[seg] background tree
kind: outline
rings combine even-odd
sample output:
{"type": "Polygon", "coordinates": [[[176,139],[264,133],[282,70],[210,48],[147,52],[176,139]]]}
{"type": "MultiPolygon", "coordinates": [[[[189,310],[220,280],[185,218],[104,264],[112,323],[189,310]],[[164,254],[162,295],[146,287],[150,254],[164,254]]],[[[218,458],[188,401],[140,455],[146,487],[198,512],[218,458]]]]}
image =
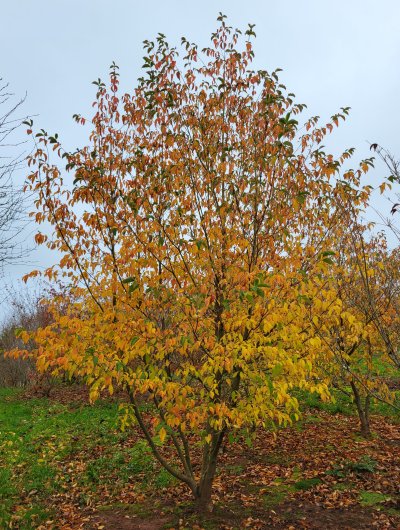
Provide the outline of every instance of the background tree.
{"type": "Polygon", "coordinates": [[[310,313],[310,319],[318,319],[320,337],[329,347],[333,357],[322,363],[322,370],[329,373],[334,385],[353,399],[360,419],[361,433],[367,437],[371,435],[369,418],[372,399],[376,399],[393,404],[394,395],[390,392],[382,371],[393,366],[393,371],[399,367],[399,337],[398,333],[399,319],[398,305],[400,300],[400,289],[397,252],[388,249],[384,233],[374,234],[372,223],[368,225],[363,224],[349,203],[342,214],[341,222],[336,239],[333,243],[335,272],[329,283],[336,295],[336,301],[341,309],[333,313],[328,311],[315,317],[317,307],[313,307],[310,313]]]}
{"type": "MultiPolygon", "coordinates": [[[[47,376],[42,376],[36,371],[33,359],[10,358],[4,353],[17,348],[25,347],[18,336],[21,329],[31,332],[44,327],[50,323],[50,315],[46,305],[41,302],[44,297],[51,298],[55,292],[44,285],[38,284],[35,289],[24,289],[20,285],[18,289],[6,288],[5,297],[7,301],[6,306],[8,310],[0,328],[0,387],[12,386],[16,387],[37,384],[40,380],[45,384],[46,390],[50,388],[47,376]]],[[[35,344],[28,344],[25,348],[33,349],[35,344]]]]}
{"type": "MultiPolygon", "coordinates": [[[[384,187],[380,190],[384,191],[385,184],[391,188],[397,184],[400,184],[400,161],[388,150],[375,143],[370,145],[370,149],[376,152],[379,158],[385,165],[389,172],[389,176],[386,177],[387,183],[383,183],[380,185],[384,187]]],[[[400,231],[399,224],[397,221],[397,216],[400,210],[400,196],[398,192],[393,192],[388,198],[392,205],[389,216],[386,212],[375,210],[383,224],[383,225],[389,229],[391,234],[394,235],[398,243],[400,242],[400,231]]]]}
{"type": "MultiPolygon", "coordinates": [[[[330,304],[335,295],[329,290],[330,245],[344,200],[351,200],[355,209],[365,204],[370,192],[358,184],[368,165],[365,161],[357,170],[340,173],[341,166],[351,153],[347,151],[337,159],[321,150],[321,141],[348,112],[344,109],[322,128],[314,117],[299,128],[297,118],[305,106],[296,103],[279,82],[277,73],[251,69],[253,27],[246,31],[242,48],[236,49],[242,32],[228,27],[222,14],[210,47],[199,53],[197,46],[182,38],[183,57],[159,34],[156,43],[145,41],[144,75],[132,93],[120,95],[118,67],[112,64],[109,89],[99,79],[89,145],[71,154],[63,151],[57,135],[49,136],[44,130],[36,134],[37,149],[28,162],[32,168],[26,188],[37,194],[35,219],[39,223],[49,221],[55,229],[52,238],[39,232],[35,239],[64,254],[58,266],[49,268],[45,274],[51,281],[61,275],[69,281],[73,301],[64,315],[53,307],[54,323],[35,333],[37,367],[85,377],[94,400],[102,389],[125,388],[132,402],[124,408],[123,425],[136,420],[156,458],[171,474],[188,485],[200,507],[209,510],[218,454],[229,431],[249,432],[256,427],[275,428],[298,418],[299,406],[294,389],[308,389],[328,398],[328,385],[315,366],[326,349],[308,318],[310,300],[330,304]],[[66,162],[66,170],[50,161],[51,150],[66,162]],[[162,447],[167,439],[176,456],[162,447]],[[144,411],[142,401],[152,402],[144,411]]],[[[74,116],[77,122],[86,123],[82,116],[74,116]]]]}
{"type": "Polygon", "coordinates": [[[21,142],[15,141],[15,133],[25,118],[16,117],[16,113],[24,102],[24,98],[14,103],[13,94],[8,91],[8,84],[2,82],[0,77],[0,272],[4,272],[4,265],[18,262],[27,252],[21,247],[21,243],[18,239],[24,220],[24,200],[22,190],[15,182],[14,177],[17,171],[22,168],[25,156],[18,152],[21,142]]]}

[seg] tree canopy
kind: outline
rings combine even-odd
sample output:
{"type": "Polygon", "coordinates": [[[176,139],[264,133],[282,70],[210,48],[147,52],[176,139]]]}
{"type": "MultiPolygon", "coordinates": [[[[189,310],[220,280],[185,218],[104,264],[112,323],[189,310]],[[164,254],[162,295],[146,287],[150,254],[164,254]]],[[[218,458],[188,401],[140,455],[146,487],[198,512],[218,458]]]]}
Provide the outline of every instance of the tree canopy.
{"type": "Polygon", "coordinates": [[[61,262],[44,273],[51,280],[62,278],[69,285],[70,301],[67,311],[54,299],[52,324],[34,333],[38,368],[85,377],[93,399],[103,390],[126,389],[131,402],[123,406],[123,424],[137,421],[157,459],[176,477],[187,484],[202,507],[209,506],[218,453],[227,434],[260,426],[272,428],[299,418],[298,389],[308,389],[328,398],[328,379],[318,367],[331,350],[323,338],[328,321],[340,320],[344,306],[331,279],[335,244],[345,226],[340,222],[350,202],[355,212],[366,205],[370,191],[360,180],[371,162],[365,160],[354,170],[342,168],[353,153],[351,149],[336,157],[325,152],[321,142],[348,115],[346,107],[323,126],[316,117],[298,123],[306,106],[299,104],[279,81],[278,71],[253,70],[253,25],[244,34],[228,26],[222,15],[209,47],[202,49],[182,38],[181,53],[160,33],[155,42],[145,41],[144,73],[131,93],[120,94],[118,66],[111,64],[109,85],[98,79],[92,119],[76,115],[76,122],[92,125],[87,146],[74,152],[64,151],[57,135],[49,135],[43,130],[35,135],[37,147],[29,162],[32,170],[26,188],[36,194],[36,223],[50,222],[55,230],[51,236],[39,232],[35,240],[61,252],[61,262]],[[194,467],[192,454],[199,443],[202,447],[202,468],[194,467]],[[161,446],[167,439],[175,449],[175,457],[167,457],[161,446]],[[143,411],[142,402],[152,403],[143,411]]]}

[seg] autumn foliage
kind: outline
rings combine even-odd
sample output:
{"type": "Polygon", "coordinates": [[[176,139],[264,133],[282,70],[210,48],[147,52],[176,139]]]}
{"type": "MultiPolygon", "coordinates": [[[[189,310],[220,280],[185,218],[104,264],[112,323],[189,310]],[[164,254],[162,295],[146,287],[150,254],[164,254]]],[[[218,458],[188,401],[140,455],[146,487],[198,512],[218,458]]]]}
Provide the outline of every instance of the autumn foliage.
{"type": "Polygon", "coordinates": [[[53,236],[38,233],[36,240],[61,253],[60,263],[46,271],[47,278],[68,281],[71,300],[67,313],[59,313],[54,302],[54,323],[34,334],[38,368],[81,376],[86,380],[94,400],[102,390],[126,389],[131,399],[121,412],[125,428],[137,421],[156,458],[176,477],[186,483],[201,506],[209,507],[218,454],[229,433],[239,430],[250,433],[258,425],[271,429],[299,418],[298,389],[307,389],[329,398],[329,378],[320,365],[332,358],[327,326],[343,317],[343,303],[333,280],[334,250],[343,213],[350,201],[356,212],[368,201],[369,188],[360,186],[361,175],[368,169],[368,161],[355,170],[341,170],[352,150],[336,158],[324,152],[321,142],[348,113],[345,108],[322,127],[314,117],[298,125],[303,109],[279,82],[277,73],[253,69],[252,26],[243,34],[227,26],[223,16],[209,48],[201,50],[183,38],[181,55],[160,33],[155,43],[145,41],[144,74],[130,94],[120,94],[118,66],[111,65],[109,86],[98,80],[93,119],[75,116],[76,122],[92,125],[88,145],[74,152],[64,152],[58,138],[42,131],[36,134],[37,149],[29,161],[31,168],[27,188],[37,194],[35,222],[52,224],[53,236]],[[193,467],[192,453],[201,446],[202,468],[193,467]],[[161,446],[168,442],[175,452],[174,457],[161,446]]]}
{"type": "Polygon", "coordinates": [[[398,309],[399,293],[399,273],[398,250],[389,250],[384,233],[374,234],[372,225],[363,225],[349,206],[347,214],[343,214],[342,221],[343,230],[338,231],[335,244],[336,256],[330,283],[342,310],[337,315],[323,315],[324,326],[319,325],[318,333],[321,339],[329,348],[331,355],[322,363],[326,372],[330,374],[329,378],[334,385],[353,399],[359,416],[362,435],[371,436],[369,421],[371,403],[373,399],[393,404],[394,395],[388,387],[382,373],[382,366],[399,367],[399,313],[398,309]]]}

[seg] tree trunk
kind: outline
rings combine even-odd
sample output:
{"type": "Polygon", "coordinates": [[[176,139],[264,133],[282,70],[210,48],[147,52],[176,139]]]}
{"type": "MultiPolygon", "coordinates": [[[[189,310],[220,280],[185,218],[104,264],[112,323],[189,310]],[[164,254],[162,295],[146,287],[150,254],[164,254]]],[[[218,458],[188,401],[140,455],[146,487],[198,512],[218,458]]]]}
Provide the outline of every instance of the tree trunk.
{"type": "Polygon", "coordinates": [[[361,406],[359,411],[359,415],[361,427],[361,432],[362,436],[366,438],[370,438],[372,434],[370,428],[369,414],[370,404],[370,395],[367,395],[364,402],[364,407],[361,406]]]}
{"type": "Polygon", "coordinates": [[[371,432],[370,427],[368,413],[367,415],[366,411],[360,411],[359,414],[361,429],[361,435],[365,438],[370,438],[371,436],[371,432]]]}
{"type": "Polygon", "coordinates": [[[208,513],[212,512],[213,508],[212,500],[211,496],[212,490],[212,479],[211,481],[203,482],[198,488],[195,495],[195,501],[196,509],[201,513],[208,513]]]}
{"type": "Polygon", "coordinates": [[[365,438],[370,438],[372,434],[370,428],[369,414],[370,408],[370,401],[371,397],[368,393],[366,397],[365,396],[364,405],[362,402],[362,398],[354,382],[352,380],[351,385],[353,392],[360,422],[361,431],[361,435],[365,438]]]}
{"type": "Polygon", "coordinates": [[[225,432],[225,428],[224,430],[213,435],[212,441],[210,445],[204,447],[203,461],[201,477],[195,492],[195,500],[197,508],[199,512],[211,512],[213,508],[211,496],[212,492],[212,487],[216,471],[218,454],[220,450],[225,432]]]}
{"type": "Polygon", "coordinates": [[[216,457],[214,461],[210,461],[205,474],[201,478],[195,494],[196,502],[197,509],[201,512],[211,512],[213,508],[211,497],[212,491],[212,487],[215,475],[216,469],[216,457]]]}

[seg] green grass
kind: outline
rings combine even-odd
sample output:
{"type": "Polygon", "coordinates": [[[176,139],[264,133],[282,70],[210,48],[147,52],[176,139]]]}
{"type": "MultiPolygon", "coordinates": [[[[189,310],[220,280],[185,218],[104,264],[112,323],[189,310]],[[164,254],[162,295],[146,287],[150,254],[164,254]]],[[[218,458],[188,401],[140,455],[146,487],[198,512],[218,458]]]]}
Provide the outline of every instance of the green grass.
{"type": "Polygon", "coordinates": [[[331,401],[323,401],[318,394],[302,390],[297,392],[297,397],[303,411],[322,410],[331,414],[348,414],[350,415],[354,413],[354,405],[349,398],[342,393],[333,391],[331,401]]]}
{"type": "Polygon", "coordinates": [[[273,509],[284,501],[291,492],[292,494],[295,490],[293,486],[284,483],[279,480],[276,480],[273,486],[270,487],[268,491],[263,496],[263,503],[265,508],[269,509],[273,509]]]}
{"type": "MultiPolygon", "coordinates": [[[[297,396],[303,411],[321,410],[333,414],[339,414],[356,415],[356,408],[353,400],[351,386],[344,386],[341,390],[337,389],[331,389],[332,400],[323,402],[319,395],[302,390],[297,392],[297,396]]],[[[371,373],[383,378],[387,382],[400,380],[400,369],[396,368],[393,363],[387,361],[383,356],[375,355],[372,360],[371,373]]],[[[387,403],[374,399],[371,400],[371,407],[370,411],[371,415],[377,414],[389,417],[391,421],[400,422],[400,416],[399,412],[400,404],[400,391],[394,391],[395,400],[394,403],[397,409],[387,403]]],[[[361,373],[370,371],[362,362],[358,367],[361,373]]]]}
{"type": "Polygon", "coordinates": [[[361,504],[368,506],[375,506],[386,501],[386,500],[390,499],[390,496],[386,495],[383,494],[379,492],[361,491],[360,494],[360,500],[361,504]]]}
{"type": "Polygon", "coordinates": [[[235,475],[239,475],[243,473],[244,469],[243,465],[237,464],[234,464],[226,466],[225,470],[230,474],[235,475]]]}
{"type": "MultiPolygon", "coordinates": [[[[92,503],[107,503],[107,498],[103,500],[104,490],[110,493],[110,501],[117,498],[123,488],[134,489],[139,492],[167,488],[176,481],[156,464],[145,442],[132,438],[132,429],[122,433],[118,424],[118,404],[110,401],[99,401],[95,405],[70,403],[64,404],[44,398],[27,400],[21,397],[21,390],[0,389],[0,529],[11,528],[22,530],[33,530],[46,520],[57,518],[57,514],[53,513],[49,499],[70,490],[74,483],[79,491],[78,503],[82,506],[92,503]]],[[[299,428],[304,428],[306,423],[319,423],[321,419],[315,411],[323,410],[331,414],[342,413],[355,415],[354,403],[341,393],[335,393],[335,402],[323,402],[317,395],[303,392],[298,396],[304,411],[309,412],[299,424],[299,428]]],[[[299,468],[294,466],[290,485],[277,482],[266,492],[261,495],[262,504],[269,509],[279,504],[291,493],[312,488],[320,483],[319,478],[303,479],[299,468]]],[[[340,478],[375,473],[376,462],[368,457],[361,457],[358,461],[348,462],[326,473],[340,478]]],[[[265,465],[290,464],[290,457],[281,452],[273,453],[261,457],[265,465]]],[[[385,502],[367,492],[360,492],[360,500],[364,504],[385,502]]],[[[375,412],[396,417],[389,405],[375,404],[375,412]]],[[[245,465],[233,464],[225,470],[232,475],[242,475],[245,465]]]]}
{"type": "Polygon", "coordinates": [[[363,455],[356,461],[347,461],[340,465],[333,466],[331,469],[326,472],[327,475],[331,475],[337,478],[343,478],[347,477],[349,473],[355,473],[359,475],[362,475],[366,473],[375,473],[377,465],[377,463],[374,459],[367,455],[363,455]]]}
{"type": "Polygon", "coordinates": [[[298,481],[294,484],[294,488],[297,490],[306,490],[310,489],[319,484],[322,482],[320,478],[315,477],[315,478],[302,479],[298,481]]]}
{"type": "MultiPolygon", "coordinates": [[[[86,471],[82,478],[83,483],[90,484],[98,484],[107,482],[119,484],[133,481],[140,475],[142,479],[141,482],[142,487],[146,485],[154,470],[155,466],[154,460],[145,442],[137,442],[134,447],[121,450],[115,450],[111,453],[92,460],[87,464],[86,471]]],[[[160,482],[165,482],[165,478],[161,477],[160,482]]],[[[160,476],[156,474],[156,480],[160,476]]]]}
{"type": "Polygon", "coordinates": [[[393,498],[389,495],[386,495],[380,492],[374,492],[363,490],[359,492],[359,498],[361,505],[375,508],[376,509],[381,510],[398,518],[400,511],[397,507],[390,507],[390,502],[393,498]]]}
{"type": "MultiPolygon", "coordinates": [[[[356,415],[356,407],[351,397],[338,390],[332,390],[332,401],[323,401],[317,394],[304,391],[299,391],[297,396],[303,411],[321,410],[333,415],[337,414],[356,415]]],[[[400,422],[400,416],[399,411],[389,404],[372,398],[370,413],[372,417],[376,414],[389,417],[391,421],[400,422]]],[[[395,394],[396,396],[395,405],[400,408],[400,393],[398,390],[395,394]]],[[[351,395],[351,387],[343,389],[351,395]]],[[[308,417],[308,422],[312,422],[312,417],[308,417]]],[[[320,421],[317,417],[317,422],[320,421]]]]}
{"type": "Polygon", "coordinates": [[[369,456],[364,455],[357,461],[348,463],[347,466],[350,470],[359,473],[374,473],[376,470],[377,462],[369,456]]]}
{"type": "Polygon", "coordinates": [[[118,428],[118,404],[99,400],[94,406],[55,403],[45,398],[26,400],[20,398],[20,391],[0,388],[0,528],[14,527],[23,530],[33,529],[54,515],[48,507],[48,499],[51,495],[67,490],[74,481],[83,489],[81,501],[84,505],[91,496],[96,496],[98,487],[105,484],[110,491],[115,491],[127,483],[140,487],[152,484],[159,488],[168,487],[172,480],[167,473],[156,468],[146,443],[140,442],[130,445],[127,434],[118,428]],[[69,469],[69,462],[80,452],[84,454],[82,469],[69,469]]]}

